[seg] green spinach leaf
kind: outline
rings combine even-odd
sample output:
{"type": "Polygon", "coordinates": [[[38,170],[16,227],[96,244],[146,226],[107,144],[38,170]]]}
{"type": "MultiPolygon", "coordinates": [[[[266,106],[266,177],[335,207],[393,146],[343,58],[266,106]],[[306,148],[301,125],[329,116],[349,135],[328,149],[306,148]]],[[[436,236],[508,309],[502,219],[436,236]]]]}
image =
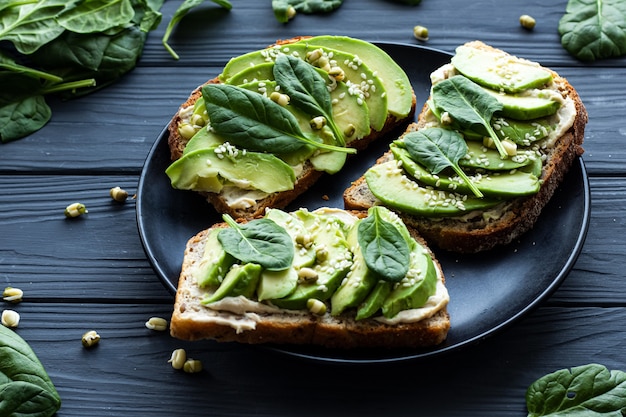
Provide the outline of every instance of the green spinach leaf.
{"type": "Polygon", "coordinates": [[[562,369],[542,377],[530,385],[526,393],[526,400],[528,412],[528,417],[537,417],[546,416],[557,417],[561,416],[600,417],[620,417],[626,415],[626,373],[616,370],[610,371],[604,366],[597,364],[590,364],[568,369],[562,369]]]}
{"type": "MultiPolygon", "coordinates": [[[[168,43],[171,33],[176,26],[185,16],[191,9],[203,3],[205,0],[185,0],[178,8],[170,20],[163,35],[162,42],[165,48],[175,59],[179,59],[178,55],[168,43]]],[[[211,0],[215,3],[228,10],[232,9],[232,4],[227,0],[211,0]]]]}
{"type": "Polygon", "coordinates": [[[451,130],[440,128],[429,128],[409,133],[404,136],[404,144],[412,159],[426,167],[433,174],[438,174],[444,169],[449,167],[453,169],[457,175],[463,179],[477,197],[483,197],[482,193],[468,177],[459,165],[459,160],[467,154],[468,150],[467,144],[460,134],[451,130]]]}
{"type": "Polygon", "coordinates": [[[202,92],[212,129],[217,133],[238,146],[255,151],[262,151],[274,153],[283,153],[295,151],[306,144],[329,150],[334,150],[346,152],[354,152],[353,148],[344,148],[325,144],[306,137],[300,128],[297,119],[287,110],[278,104],[258,93],[234,86],[223,84],[209,84],[202,87],[202,92]]]}
{"type": "Polygon", "coordinates": [[[592,61],[605,58],[618,57],[626,54],[626,3],[622,0],[569,0],[564,16],[560,19],[558,27],[562,45],[571,55],[583,61],[592,61]]]}
{"type": "Polygon", "coordinates": [[[313,66],[301,59],[288,55],[280,55],[276,58],[273,70],[273,74],[276,81],[280,86],[283,92],[289,96],[291,100],[290,103],[312,117],[323,116],[326,120],[334,135],[336,142],[339,146],[345,146],[345,139],[334,121],[331,97],[325,81],[313,66]]]}
{"type": "Polygon", "coordinates": [[[53,416],[59,409],[61,405],[61,400],[54,386],[38,358],[24,339],[8,328],[0,325],[0,415],[4,416],[21,415],[35,415],[41,417],[53,416]]]}
{"type": "Polygon", "coordinates": [[[130,0],[92,0],[80,2],[74,7],[68,8],[57,16],[57,20],[60,25],[67,30],[77,33],[84,33],[103,32],[115,27],[121,27],[130,23],[135,13],[130,0]]]}
{"type": "Polygon", "coordinates": [[[64,0],[45,0],[23,5],[19,7],[10,7],[3,11],[0,27],[0,40],[7,40],[13,43],[14,47],[22,54],[29,54],[35,51],[45,44],[59,36],[65,29],[57,23],[56,18],[57,14],[64,10],[68,3],[64,0]]]}
{"type": "Polygon", "coordinates": [[[282,23],[286,23],[289,19],[289,14],[288,10],[292,8],[297,12],[306,14],[321,13],[325,13],[330,12],[340,7],[344,0],[272,0],[272,6],[276,19],[282,23]]]}
{"type": "Polygon", "coordinates": [[[224,219],[230,227],[220,231],[217,237],[226,252],[241,262],[258,264],[266,269],[276,271],[286,269],[292,265],[294,256],[294,246],[291,237],[285,229],[270,219],[264,218],[253,220],[244,224],[239,224],[228,215],[224,215],[224,219]]]}
{"type": "Polygon", "coordinates": [[[385,220],[381,215],[378,206],[369,211],[369,215],[358,223],[357,239],[368,268],[373,271],[387,281],[397,282],[403,279],[407,274],[410,261],[410,248],[406,240],[397,228],[392,223],[385,220]]]}
{"type": "Polygon", "coordinates": [[[491,125],[491,120],[495,112],[502,110],[503,106],[497,99],[485,91],[479,86],[470,80],[459,74],[434,85],[432,90],[433,96],[433,102],[440,114],[447,112],[460,129],[474,129],[479,126],[486,130],[494,142],[502,158],[507,158],[507,153],[491,125]]]}

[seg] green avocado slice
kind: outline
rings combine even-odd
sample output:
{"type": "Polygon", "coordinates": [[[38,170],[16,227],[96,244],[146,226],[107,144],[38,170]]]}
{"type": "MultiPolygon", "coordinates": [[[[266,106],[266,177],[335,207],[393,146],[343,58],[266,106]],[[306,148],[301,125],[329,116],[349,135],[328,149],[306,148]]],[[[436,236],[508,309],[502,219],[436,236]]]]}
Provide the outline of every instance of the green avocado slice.
{"type": "MultiPolygon", "coordinates": [[[[388,113],[388,100],[384,85],[381,80],[368,66],[353,55],[345,52],[306,44],[301,42],[268,48],[252,52],[233,58],[227,63],[219,77],[222,82],[235,85],[256,80],[272,80],[271,67],[276,57],[280,54],[290,54],[305,60],[308,53],[319,49],[324,55],[324,59],[343,70],[345,77],[343,81],[350,86],[351,94],[355,94],[366,103],[369,109],[370,125],[375,130],[381,130],[386,121],[388,113]]],[[[316,61],[314,66],[320,67],[320,62],[316,61]]]]}
{"type": "Polygon", "coordinates": [[[370,190],[385,206],[396,209],[404,213],[427,217],[440,217],[459,216],[478,209],[487,209],[499,204],[502,200],[488,197],[480,198],[461,195],[451,192],[428,189],[409,179],[398,166],[396,159],[372,166],[365,174],[365,179],[370,190]]]}
{"type": "Polygon", "coordinates": [[[197,150],[186,154],[174,162],[166,169],[166,173],[170,179],[173,187],[179,189],[212,192],[220,192],[223,186],[222,179],[235,181],[239,184],[268,193],[290,190],[294,187],[296,177],[293,168],[272,154],[253,152],[239,152],[237,156],[228,156],[220,151],[222,145],[197,150]],[[265,175],[257,175],[261,171],[265,175]]]}
{"type": "Polygon", "coordinates": [[[407,116],[412,108],[413,100],[413,95],[411,83],[406,73],[387,53],[377,46],[371,43],[358,39],[342,36],[335,36],[323,35],[300,41],[312,45],[321,46],[350,53],[361,59],[374,73],[379,75],[384,86],[387,95],[388,107],[389,113],[399,118],[403,118],[407,116]]]}

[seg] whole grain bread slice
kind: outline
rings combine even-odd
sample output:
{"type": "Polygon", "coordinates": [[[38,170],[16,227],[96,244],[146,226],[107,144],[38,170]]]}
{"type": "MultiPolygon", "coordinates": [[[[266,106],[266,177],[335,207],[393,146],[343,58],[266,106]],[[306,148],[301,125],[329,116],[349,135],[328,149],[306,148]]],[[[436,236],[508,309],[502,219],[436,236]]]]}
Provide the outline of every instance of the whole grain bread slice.
{"type": "MultiPolygon", "coordinates": [[[[497,246],[508,244],[529,230],[533,228],[543,209],[550,199],[577,157],[584,153],[583,144],[585,127],[588,120],[588,114],[579,95],[569,82],[554,71],[550,70],[553,75],[553,81],[561,96],[570,98],[574,103],[576,114],[572,125],[557,141],[555,146],[543,151],[546,161],[543,166],[541,177],[542,184],[538,192],[530,197],[520,197],[503,203],[496,208],[504,214],[496,220],[490,217],[484,218],[481,211],[472,212],[470,216],[432,218],[398,213],[407,226],[414,228],[431,244],[445,250],[463,253],[474,253],[491,249],[497,246]]],[[[344,193],[345,209],[365,210],[374,205],[381,203],[370,191],[363,176],[354,181],[344,193]]],[[[406,133],[425,127],[432,118],[427,102],[418,116],[417,122],[409,125],[406,133]]],[[[498,50],[479,41],[473,41],[465,45],[477,48],[494,51],[498,50]]],[[[381,163],[389,160],[393,157],[389,151],[376,162],[381,163]]]]}
{"type": "MultiPolygon", "coordinates": [[[[257,200],[255,205],[245,208],[235,208],[230,206],[220,193],[199,192],[219,213],[226,213],[235,218],[251,219],[263,216],[266,208],[284,208],[318,181],[325,173],[314,169],[310,163],[306,162],[302,170],[297,176],[293,190],[273,193],[261,200],[257,200]]],[[[195,88],[186,101],[180,106],[179,110],[173,117],[168,125],[168,143],[170,151],[171,160],[175,161],[181,157],[186,145],[189,140],[180,135],[178,128],[181,122],[181,110],[193,105],[202,95],[202,87],[206,84],[216,84],[221,82],[218,76],[195,88]]],[[[365,149],[373,142],[405,128],[414,118],[416,110],[416,98],[413,92],[411,109],[406,117],[399,119],[392,115],[388,115],[383,127],[379,130],[372,130],[369,135],[351,142],[347,146],[361,151],[365,149]]],[[[279,40],[267,48],[271,48],[277,45],[284,45],[297,42],[311,37],[301,36],[283,40],[279,40]]]]}
{"type": "MultiPolygon", "coordinates": [[[[211,339],[222,342],[237,342],[249,344],[267,344],[312,345],[340,349],[369,348],[398,348],[402,347],[415,348],[431,347],[441,343],[446,339],[450,326],[450,319],[447,309],[447,302],[432,315],[416,322],[406,322],[394,324],[384,323],[372,318],[356,321],[353,312],[347,311],[336,317],[326,313],[321,316],[306,311],[281,309],[263,304],[260,308],[250,308],[247,300],[241,297],[228,301],[242,307],[220,309],[219,304],[214,308],[200,304],[207,290],[198,286],[193,275],[194,264],[201,259],[209,229],[198,233],[188,241],[186,248],[177,290],[175,303],[170,325],[170,332],[173,337],[183,340],[211,339]]],[[[438,284],[445,288],[445,280],[441,266],[430,251],[440,280],[438,284]]],[[[413,230],[409,229],[413,237],[426,248],[424,240],[413,230]]],[[[226,227],[222,222],[211,227],[226,227]]],[[[365,213],[354,213],[361,217],[365,213]]]]}

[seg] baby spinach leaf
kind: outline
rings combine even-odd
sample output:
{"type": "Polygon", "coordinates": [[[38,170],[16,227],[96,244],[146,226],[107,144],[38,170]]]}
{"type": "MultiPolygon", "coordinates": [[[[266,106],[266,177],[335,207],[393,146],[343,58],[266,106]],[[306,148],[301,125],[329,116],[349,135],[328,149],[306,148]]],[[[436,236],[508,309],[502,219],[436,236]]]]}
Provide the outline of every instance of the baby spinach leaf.
{"type": "Polygon", "coordinates": [[[269,270],[277,271],[286,269],[292,265],[294,254],[294,247],[291,237],[285,229],[270,219],[264,218],[253,220],[247,223],[239,224],[228,215],[224,215],[224,219],[230,227],[220,231],[217,237],[226,252],[241,262],[258,264],[269,270]]]}
{"type": "MultiPolygon", "coordinates": [[[[162,39],[162,42],[165,48],[175,59],[179,59],[178,55],[168,43],[169,38],[173,30],[176,26],[186,15],[191,9],[203,3],[205,0],[185,0],[177,9],[168,24],[162,39]]],[[[228,10],[232,9],[232,4],[227,0],[213,0],[213,2],[228,10]]]]}
{"type": "Polygon", "coordinates": [[[307,14],[320,13],[324,13],[332,11],[340,7],[344,0],[272,0],[272,6],[275,15],[278,21],[285,23],[289,20],[287,11],[291,6],[297,12],[307,14]]]}
{"type": "Polygon", "coordinates": [[[0,40],[6,40],[11,41],[17,50],[23,54],[29,54],[35,51],[48,42],[59,36],[65,29],[58,24],[55,18],[68,4],[65,0],[44,0],[27,4],[20,7],[10,7],[3,11],[0,23],[0,40]]]}
{"type": "Polygon", "coordinates": [[[63,28],[76,33],[84,33],[103,32],[111,28],[118,26],[123,26],[129,23],[135,14],[130,0],[92,0],[80,2],[74,7],[69,8],[65,10],[57,16],[57,21],[63,28]]]}
{"type": "Polygon", "coordinates": [[[589,364],[569,369],[562,369],[542,377],[530,385],[526,393],[526,400],[529,417],[549,416],[554,417],[564,416],[606,417],[613,416],[618,417],[626,415],[626,373],[616,370],[609,371],[605,366],[597,364],[589,364]]]}
{"type": "Polygon", "coordinates": [[[622,0],[569,0],[564,16],[560,19],[558,27],[562,45],[571,55],[583,61],[592,61],[605,58],[618,57],[626,54],[626,3],[622,0]]]}
{"type": "Polygon", "coordinates": [[[410,261],[410,248],[406,240],[397,228],[392,223],[385,220],[379,212],[378,207],[370,210],[369,216],[358,223],[357,238],[360,247],[367,267],[387,281],[397,282],[403,279],[407,274],[410,261]]]}
{"type": "Polygon", "coordinates": [[[217,133],[238,146],[255,151],[262,151],[274,153],[283,153],[295,151],[305,144],[309,144],[324,149],[348,152],[354,152],[353,148],[344,148],[325,144],[306,137],[300,128],[297,119],[287,110],[278,104],[260,94],[235,86],[223,84],[208,84],[201,89],[211,124],[212,129],[217,133]]]}
{"type": "Polygon", "coordinates": [[[42,417],[52,416],[58,411],[61,405],[61,400],[54,386],[38,358],[24,339],[8,328],[0,325],[0,415],[4,416],[23,415],[30,415],[42,417]]]}
{"type": "Polygon", "coordinates": [[[432,90],[433,94],[433,100],[438,112],[442,113],[447,112],[460,129],[473,129],[477,126],[482,126],[493,140],[502,158],[506,158],[507,154],[499,138],[496,134],[491,125],[491,120],[495,112],[502,110],[503,106],[497,99],[485,91],[479,86],[470,80],[461,75],[457,75],[435,84],[432,90]]]}
{"type": "Polygon", "coordinates": [[[312,117],[323,116],[326,120],[328,125],[331,129],[338,145],[345,146],[345,139],[333,120],[333,113],[331,97],[325,81],[313,66],[301,59],[288,55],[279,55],[276,59],[273,68],[273,74],[276,81],[280,86],[283,92],[289,96],[291,100],[290,103],[312,117]]]}
{"type": "Polygon", "coordinates": [[[460,134],[451,130],[440,128],[427,128],[406,134],[403,139],[405,146],[409,153],[412,159],[426,167],[433,174],[438,174],[444,169],[448,167],[452,168],[458,176],[462,178],[472,191],[478,197],[483,197],[482,193],[468,177],[459,165],[459,160],[467,154],[468,148],[466,142],[460,134]]]}

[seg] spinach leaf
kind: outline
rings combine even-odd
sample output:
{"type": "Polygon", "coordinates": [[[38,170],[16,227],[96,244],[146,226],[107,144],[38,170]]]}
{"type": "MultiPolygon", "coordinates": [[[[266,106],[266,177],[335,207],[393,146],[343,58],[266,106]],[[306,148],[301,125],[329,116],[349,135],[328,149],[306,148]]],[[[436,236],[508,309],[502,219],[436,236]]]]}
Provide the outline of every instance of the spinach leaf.
{"type": "Polygon", "coordinates": [[[0,40],[6,40],[11,41],[16,49],[23,54],[29,54],[35,51],[48,42],[59,36],[65,29],[57,23],[55,16],[66,8],[67,2],[64,0],[44,0],[27,4],[20,7],[10,7],[4,11],[1,19],[0,30],[0,40]]]}
{"type": "Polygon", "coordinates": [[[573,56],[583,61],[592,61],[600,59],[621,56],[626,54],[626,3],[622,0],[569,0],[564,16],[560,19],[558,27],[562,46],[573,56]]]}
{"type": "Polygon", "coordinates": [[[356,152],[351,148],[344,148],[325,144],[306,137],[300,128],[297,120],[289,111],[278,104],[260,94],[235,86],[223,84],[209,84],[201,88],[212,128],[215,132],[238,146],[251,150],[278,153],[292,152],[308,144],[324,149],[348,152],[356,152]]]}
{"type": "Polygon", "coordinates": [[[397,228],[392,223],[385,220],[381,215],[378,206],[369,211],[369,216],[362,220],[358,223],[357,238],[360,247],[367,267],[387,281],[396,282],[400,281],[407,275],[410,261],[410,248],[406,240],[397,228]]]}
{"type": "Polygon", "coordinates": [[[264,218],[253,220],[244,224],[239,224],[228,215],[222,216],[230,227],[220,231],[217,236],[222,246],[227,253],[242,262],[259,264],[268,270],[276,271],[285,269],[291,266],[294,258],[294,246],[291,237],[285,229],[270,219],[264,218]]]}
{"type": "Polygon", "coordinates": [[[428,128],[406,134],[404,137],[404,143],[412,159],[423,165],[433,174],[438,174],[444,169],[448,167],[452,168],[458,176],[462,178],[472,191],[478,197],[483,197],[482,193],[468,177],[459,165],[459,160],[467,154],[468,150],[467,144],[460,134],[451,130],[440,128],[428,128]]]}
{"type": "Polygon", "coordinates": [[[38,358],[24,339],[8,328],[0,325],[0,415],[4,416],[21,415],[34,415],[42,417],[52,416],[58,411],[61,405],[61,400],[54,386],[38,358]]]}
{"type": "Polygon", "coordinates": [[[284,93],[288,95],[291,99],[290,103],[312,117],[323,116],[326,120],[328,125],[331,129],[338,145],[345,146],[345,139],[334,121],[331,97],[325,81],[313,66],[301,59],[288,55],[279,55],[276,59],[273,68],[273,74],[276,81],[284,93]]]}
{"type": "Polygon", "coordinates": [[[491,126],[491,120],[495,112],[502,110],[503,106],[497,99],[485,91],[479,86],[470,80],[459,74],[434,85],[432,90],[433,96],[433,101],[439,113],[447,112],[460,129],[475,129],[477,125],[485,129],[494,142],[502,158],[506,158],[507,154],[500,140],[491,126]]]}
{"type": "Polygon", "coordinates": [[[134,16],[134,10],[130,0],[91,0],[77,3],[75,7],[68,8],[57,16],[57,21],[64,29],[77,33],[84,33],[103,32],[111,28],[128,24],[134,16]]]}
{"type": "Polygon", "coordinates": [[[275,16],[279,22],[286,23],[289,19],[289,8],[293,8],[297,12],[307,14],[320,13],[324,13],[332,11],[340,7],[344,0],[272,0],[272,6],[275,16]]]}
{"type": "Polygon", "coordinates": [[[597,364],[590,364],[582,366],[559,370],[555,372],[544,376],[531,384],[526,393],[526,400],[529,417],[554,416],[583,416],[587,417],[598,416],[611,416],[620,417],[626,415],[626,373],[616,370],[610,371],[604,366],[597,364]]]}
{"type": "MultiPolygon", "coordinates": [[[[165,48],[175,59],[179,59],[178,55],[168,43],[171,33],[175,27],[185,16],[191,9],[203,3],[205,0],[185,0],[177,9],[168,24],[162,39],[162,42],[165,48]]],[[[227,0],[211,0],[215,3],[228,10],[232,9],[232,4],[227,0]]]]}

